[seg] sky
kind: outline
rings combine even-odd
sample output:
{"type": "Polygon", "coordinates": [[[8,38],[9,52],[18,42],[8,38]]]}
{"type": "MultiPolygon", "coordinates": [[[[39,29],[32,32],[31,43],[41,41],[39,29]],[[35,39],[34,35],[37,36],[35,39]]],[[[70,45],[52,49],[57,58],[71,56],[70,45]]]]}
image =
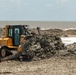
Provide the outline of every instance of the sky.
{"type": "Polygon", "coordinates": [[[76,21],[76,0],[0,0],[0,21],[76,21]]]}

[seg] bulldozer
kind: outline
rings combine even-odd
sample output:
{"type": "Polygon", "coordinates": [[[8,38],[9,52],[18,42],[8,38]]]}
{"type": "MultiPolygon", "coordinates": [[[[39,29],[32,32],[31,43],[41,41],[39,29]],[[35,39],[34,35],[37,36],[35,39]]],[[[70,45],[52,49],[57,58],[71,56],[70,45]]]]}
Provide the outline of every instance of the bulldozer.
{"type": "MultiPolygon", "coordinates": [[[[28,32],[29,26],[29,25],[6,25],[4,29],[4,33],[3,31],[4,34],[2,38],[0,38],[0,58],[4,58],[10,55],[12,55],[12,51],[17,50],[17,53],[21,53],[22,51],[22,45],[20,45],[24,42],[24,38],[28,38],[28,39],[32,37],[32,35],[28,32]]],[[[11,58],[10,57],[10,59],[11,59],[11,58]]]]}
{"type": "Polygon", "coordinates": [[[31,60],[35,59],[34,60],[46,58],[52,57],[54,55],[60,50],[65,48],[64,43],[63,45],[62,41],[60,37],[55,35],[44,35],[40,33],[40,27],[37,27],[37,30],[38,34],[34,32],[29,31],[29,25],[6,25],[4,29],[4,35],[1,39],[0,37],[0,63],[1,61],[12,60],[17,59],[21,60],[19,59],[23,60],[28,59],[26,60],[31,60]],[[14,50],[15,52],[15,53],[13,52],[14,50]]]}

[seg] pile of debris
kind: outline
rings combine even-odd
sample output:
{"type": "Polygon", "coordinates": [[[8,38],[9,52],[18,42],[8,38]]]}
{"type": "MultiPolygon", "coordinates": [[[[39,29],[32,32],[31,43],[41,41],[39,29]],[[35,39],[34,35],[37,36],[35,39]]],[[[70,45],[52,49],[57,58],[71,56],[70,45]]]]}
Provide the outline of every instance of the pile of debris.
{"type": "MultiPolygon", "coordinates": [[[[59,36],[53,35],[47,36],[49,35],[42,35],[44,36],[39,36],[41,37],[37,36],[33,37],[30,41],[29,39],[30,44],[28,44],[27,48],[28,47],[26,51],[27,55],[28,57],[28,55],[32,57],[33,60],[43,59],[52,57],[53,56],[60,50],[64,49],[65,47],[63,43],[62,42],[61,38],[59,36]]],[[[25,42],[25,46],[24,44],[25,48],[26,49],[27,39],[25,42]]]]}
{"type": "Polygon", "coordinates": [[[72,43],[74,44],[67,45],[68,55],[76,55],[76,43],[72,43]]]}
{"type": "Polygon", "coordinates": [[[65,49],[59,51],[59,55],[62,56],[66,57],[71,56],[72,58],[72,56],[76,57],[76,43],[72,43],[74,44],[70,44],[65,47],[65,49]]]}

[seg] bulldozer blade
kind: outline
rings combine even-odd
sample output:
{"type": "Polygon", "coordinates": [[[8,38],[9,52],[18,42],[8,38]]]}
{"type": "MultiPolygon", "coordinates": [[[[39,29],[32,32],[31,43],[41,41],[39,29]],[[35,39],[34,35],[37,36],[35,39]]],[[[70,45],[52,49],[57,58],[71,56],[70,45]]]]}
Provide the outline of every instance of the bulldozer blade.
{"type": "Polygon", "coordinates": [[[0,61],[3,62],[1,61],[13,60],[17,59],[23,54],[21,53],[17,53],[14,55],[10,55],[4,58],[1,58],[0,61]]]}

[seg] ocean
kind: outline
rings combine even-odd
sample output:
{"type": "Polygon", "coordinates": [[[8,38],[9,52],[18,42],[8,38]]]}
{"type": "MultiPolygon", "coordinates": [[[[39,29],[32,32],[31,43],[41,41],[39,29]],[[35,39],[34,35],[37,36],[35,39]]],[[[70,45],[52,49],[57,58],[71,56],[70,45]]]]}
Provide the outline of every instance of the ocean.
{"type": "Polygon", "coordinates": [[[74,28],[76,28],[76,21],[0,21],[0,27],[4,27],[6,25],[29,25],[30,28],[34,28],[39,27],[46,29],[47,28],[51,28],[55,29],[53,28],[61,29],[74,28]]]}
{"type": "Polygon", "coordinates": [[[61,37],[62,41],[65,45],[67,45],[71,44],[76,43],[76,37],[61,37]]]}

